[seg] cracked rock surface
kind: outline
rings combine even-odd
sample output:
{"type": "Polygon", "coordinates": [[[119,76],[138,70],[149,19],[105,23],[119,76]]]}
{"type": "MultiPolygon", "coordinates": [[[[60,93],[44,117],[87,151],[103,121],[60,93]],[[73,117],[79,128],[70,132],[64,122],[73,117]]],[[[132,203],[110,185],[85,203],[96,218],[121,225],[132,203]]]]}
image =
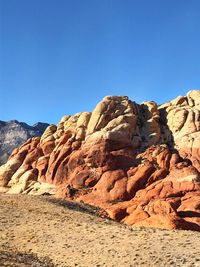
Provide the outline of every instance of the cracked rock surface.
{"type": "Polygon", "coordinates": [[[146,101],[141,104],[137,104],[126,96],[107,96],[98,104],[92,112],[84,112],[78,113],[73,116],[64,116],[58,125],[50,125],[45,131],[41,138],[32,138],[18,148],[14,150],[6,164],[0,167],[0,190],[8,194],[30,194],[34,195],[51,194],[64,198],[83,202],[94,205],[103,209],[109,217],[131,226],[140,226],[170,229],[187,229],[200,231],[200,90],[190,90],[186,96],[180,96],[175,99],[160,106],[152,101],[146,101]]]}

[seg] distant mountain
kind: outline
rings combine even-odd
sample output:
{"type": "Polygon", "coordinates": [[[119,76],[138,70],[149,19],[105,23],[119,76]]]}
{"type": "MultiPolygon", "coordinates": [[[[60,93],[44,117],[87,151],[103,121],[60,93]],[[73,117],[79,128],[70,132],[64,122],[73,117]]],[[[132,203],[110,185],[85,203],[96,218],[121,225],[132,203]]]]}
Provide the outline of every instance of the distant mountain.
{"type": "Polygon", "coordinates": [[[6,162],[9,156],[13,150],[14,149],[22,144],[28,139],[32,137],[39,136],[41,136],[49,124],[39,122],[31,126],[23,122],[20,122],[16,120],[12,120],[7,122],[4,121],[0,121],[0,165],[6,162]]]}

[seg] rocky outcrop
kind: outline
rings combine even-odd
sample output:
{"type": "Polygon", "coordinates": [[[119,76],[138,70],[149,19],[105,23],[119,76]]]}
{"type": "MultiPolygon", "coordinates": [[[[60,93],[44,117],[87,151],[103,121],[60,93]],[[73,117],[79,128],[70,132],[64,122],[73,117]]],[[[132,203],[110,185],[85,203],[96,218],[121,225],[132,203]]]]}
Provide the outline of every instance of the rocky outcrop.
{"type": "Polygon", "coordinates": [[[140,105],[123,96],[107,96],[97,105],[93,112],[84,112],[69,116],[64,116],[57,126],[52,125],[47,128],[41,138],[32,138],[20,147],[14,150],[7,163],[0,168],[0,182],[1,190],[8,193],[19,193],[38,194],[47,193],[52,194],[56,192],[57,196],[85,202],[100,207],[105,210],[108,216],[129,225],[155,227],[171,229],[185,229],[200,230],[200,156],[199,152],[200,142],[200,90],[193,90],[188,93],[186,97],[179,97],[159,107],[155,102],[145,102],[140,105]]]}
{"type": "MultiPolygon", "coordinates": [[[[165,133],[167,132],[165,127],[167,127],[170,132],[171,138],[180,154],[183,158],[187,158],[191,160],[193,165],[200,171],[200,160],[199,162],[200,156],[200,90],[193,90],[189,91],[186,97],[179,97],[172,101],[164,105],[160,106],[160,110],[165,113],[164,119],[166,119],[166,124],[163,132],[165,133]]],[[[163,134],[164,138],[169,139],[165,134],[163,134]]]]}
{"type": "Polygon", "coordinates": [[[1,165],[6,162],[8,158],[14,149],[22,144],[28,139],[35,136],[41,136],[48,125],[49,124],[43,123],[37,123],[32,126],[30,126],[25,123],[20,122],[16,120],[11,120],[13,121],[3,122],[5,121],[0,121],[0,165],[1,165]]]}

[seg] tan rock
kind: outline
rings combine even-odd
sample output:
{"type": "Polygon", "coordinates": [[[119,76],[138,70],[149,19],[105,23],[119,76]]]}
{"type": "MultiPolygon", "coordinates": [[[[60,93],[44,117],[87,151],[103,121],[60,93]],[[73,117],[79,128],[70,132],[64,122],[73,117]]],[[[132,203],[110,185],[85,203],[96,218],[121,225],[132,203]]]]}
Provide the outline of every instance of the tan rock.
{"type": "Polygon", "coordinates": [[[37,169],[32,169],[27,171],[20,176],[19,181],[12,186],[10,190],[7,191],[8,194],[18,194],[24,192],[28,187],[29,186],[37,181],[37,173],[38,173],[37,169]]]}
{"type": "Polygon", "coordinates": [[[15,172],[16,172],[22,163],[22,161],[17,158],[10,159],[6,164],[5,164],[0,167],[0,186],[6,186],[15,172]]]}
{"type": "Polygon", "coordinates": [[[192,90],[184,97],[180,96],[172,101],[158,107],[154,101],[147,101],[140,105],[131,101],[125,96],[107,96],[96,106],[93,112],[83,112],[70,116],[64,116],[57,126],[53,125],[48,127],[41,138],[32,138],[13,152],[9,160],[5,165],[0,167],[0,182],[1,190],[9,193],[40,194],[55,194],[62,197],[85,202],[103,208],[111,218],[121,221],[129,225],[173,229],[185,229],[200,230],[200,179],[199,175],[200,169],[200,90],[192,90]]]}

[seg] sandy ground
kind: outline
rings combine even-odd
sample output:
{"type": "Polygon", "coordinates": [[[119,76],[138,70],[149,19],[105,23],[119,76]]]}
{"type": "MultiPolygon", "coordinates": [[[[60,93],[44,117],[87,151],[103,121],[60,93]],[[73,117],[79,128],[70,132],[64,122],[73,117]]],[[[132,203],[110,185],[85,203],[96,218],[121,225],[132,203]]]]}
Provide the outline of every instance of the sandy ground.
{"type": "Polygon", "coordinates": [[[10,195],[0,194],[0,266],[18,266],[23,267],[52,266],[63,266],[67,267],[74,266],[94,266],[99,267],[103,266],[114,267],[118,266],[122,267],[141,266],[159,267],[166,266],[191,266],[200,267],[200,233],[189,231],[171,231],[154,229],[136,228],[131,229],[125,226],[107,219],[100,218],[96,214],[96,210],[88,206],[81,204],[59,200],[47,196],[43,197],[22,195],[10,195]]]}

